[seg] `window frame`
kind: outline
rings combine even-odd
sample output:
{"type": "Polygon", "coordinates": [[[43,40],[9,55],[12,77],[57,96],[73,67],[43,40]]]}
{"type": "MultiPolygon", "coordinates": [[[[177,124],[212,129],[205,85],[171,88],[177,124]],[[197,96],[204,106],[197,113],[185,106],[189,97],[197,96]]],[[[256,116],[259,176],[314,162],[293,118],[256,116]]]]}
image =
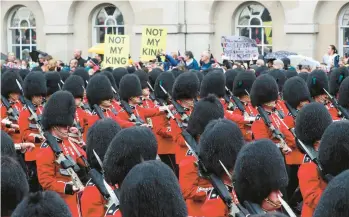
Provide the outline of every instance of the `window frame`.
{"type": "MultiPolygon", "coordinates": [[[[265,32],[265,28],[271,28],[272,31],[272,25],[263,25],[263,22],[261,17],[263,13],[263,11],[258,15],[249,14],[250,18],[249,17],[248,23],[250,23],[253,18],[257,18],[260,21],[261,25],[239,25],[239,22],[240,16],[244,9],[250,5],[259,5],[263,7],[263,9],[267,9],[269,13],[270,14],[269,10],[263,5],[259,3],[255,2],[249,2],[249,3],[241,5],[238,9],[236,14],[235,15],[235,35],[241,36],[240,35],[240,30],[244,28],[249,28],[249,38],[253,39],[252,38],[252,33],[251,28],[261,28],[262,32],[261,34],[262,38],[261,39],[261,43],[256,45],[259,48],[261,48],[261,54],[263,55],[267,54],[264,52],[264,48],[272,47],[270,48],[272,49],[273,48],[273,44],[265,44],[264,41],[265,40],[264,36],[265,32]]],[[[271,16],[271,20],[273,20],[272,18],[271,16]]]]}
{"type": "Polygon", "coordinates": [[[7,31],[8,49],[7,47],[8,53],[12,52],[13,54],[14,52],[17,59],[17,54],[13,50],[14,47],[16,49],[18,46],[20,49],[19,59],[23,59],[23,47],[29,47],[29,51],[31,52],[33,51],[33,47],[37,48],[37,37],[35,40],[36,43],[33,43],[32,35],[32,31],[29,31],[30,39],[29,38],[30,43],[26,44],[23,44],[21,39],[19,44],[14,44],[13,41],[13,36],[14,30],[18,30],[20,34],[21,37],[22,35],[22,30],[24,29],[35,30],[35,33],[37,29],[36,24],[36,17],[32,10],[26,6],[21,5],[16,7],[11,10],[8,16],[7,21],[7,31]],[[20,19],[17,27],[13,27],[12,24],[13,19],[14,15],[22,8],[27,8],[33,16],[35,21],[35,26],[32,26],[29,19],[30,15],[25,19],[20,19]],[[20,25],[22,21],[26,21],[28,23],[28,27],[21,27],[20,25]]]}
{"type": "Polygon", "coordinates": [[[344,48],[348,48],[348,53],[349,51],[349,45],[344,45],[344,29],[348,29],[349,31],[349,22],[348,25],[343,25],[343,21],[345,13],[346,12],[348,12],[348,17],[349,15],[349,4],[346,4],[341,10],[338,21],[339,38],[338,43],[339,41],[338,48],[339,54],[340,56],[344,56],[344,48]]]}

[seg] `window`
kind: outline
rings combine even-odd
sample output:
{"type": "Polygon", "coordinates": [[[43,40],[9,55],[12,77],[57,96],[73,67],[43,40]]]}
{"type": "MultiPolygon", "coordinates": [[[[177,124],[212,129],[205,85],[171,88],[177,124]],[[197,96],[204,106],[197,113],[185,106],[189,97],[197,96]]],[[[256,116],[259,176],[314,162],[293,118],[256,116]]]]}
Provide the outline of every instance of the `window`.
{"type": "Polygon", "coordinates": [[[257,45],[259,49],[259,53],[264,54],[272,51],[272,20],[269,11],[265,7],[260,4],[256,3],[252,3],[242,7],[238,12],[235,22],[236,22],[236,34],[242,36],[248,37],[255,40],[257,45]]]}
{"type": "Polygon", "coordinates": [[[339,30],[340,32],[339,37],[340,35],[339,44],[340,42],[339,47],[340,55],[342,56],[346,53],[348,53],[349,56],[349,5],[347,5],[343,10],[340,17],[339,18],[339,30]]]}
{"type": "Polygon", "coordinates": [[[96,13],[93,17],[92,24],[93,22],[93,44],[102,43],[104,43],[104,40],[105,34],[115,34],[124,35],[124,21],[123,16],[119,9],[112,5],[107,5],[96,11],[96,13]]]}
{"type": "Polygon", "coordinates": [[[15,9],[10,13],[8,23],[8,52],[13,52],[17,58],[22,59],[30,59],[29,52],[36,50],[37,43],[36,32],[36,23],[34,14],[26,7],[22,6],[15,9]]]}

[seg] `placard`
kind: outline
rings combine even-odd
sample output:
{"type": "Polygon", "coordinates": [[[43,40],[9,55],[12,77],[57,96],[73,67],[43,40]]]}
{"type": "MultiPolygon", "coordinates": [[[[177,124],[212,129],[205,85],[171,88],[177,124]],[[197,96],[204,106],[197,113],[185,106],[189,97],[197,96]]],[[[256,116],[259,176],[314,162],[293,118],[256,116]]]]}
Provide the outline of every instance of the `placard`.
{"type": "Polygon", "coordinates": [[[130,47],[129,36],[127,35],[116,35],[106,34],[105,37],[104,59],[104,64],[102,65],[106,68],[107,67],[111,67],[115,68],[118,67],[122,67],[128,65],[128,59],[130,47]]]}
{"type": "Polygon", "coordinates": [[[223,54],[222,58],[224,59],[237,61],[244,61],[257,60],[259,55],[258,48],[256,43],[254,40],[247,37],[241,36],[222,36],[221,39],[221,45],[223,49],[223,54]]]}
{"type": "Polygon", "coordinates": [[[142,38],[141,55],[141,60],[143,61],[147,61],[152,60],[156,58],[156,55],[160,54],[162,51],[166,51],[167,28],[154,27],[150,26],[144,26],[142,32],[142,38]]]}

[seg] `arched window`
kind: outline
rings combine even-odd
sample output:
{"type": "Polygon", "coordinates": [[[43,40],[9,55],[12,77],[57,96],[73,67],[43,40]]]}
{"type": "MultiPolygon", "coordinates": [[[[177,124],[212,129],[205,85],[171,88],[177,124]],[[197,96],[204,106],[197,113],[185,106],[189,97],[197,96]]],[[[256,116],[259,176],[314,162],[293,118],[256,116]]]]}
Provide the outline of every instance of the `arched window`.
{"type": "Polygon", "coordinates": [[[105,34],[113,34],[124,35],[124,21],[123,16],[119,9],[113,5],[106,5],[108,6],[104,6],[98,10],[96,12],[93,17],[92,24],[93,22],[93,44],[100,43],[104,43],[104,40],[105,34]]]}
{"type": "Polygon", "coordinates": [[[272,19],[269,12],[267,8],[266,8],[260,4],[256,3],[252,3],[243,6],[238,12],[235,20],[236,26],[236,34],[242,36],[248,37],[255,40],[259,49],[259,53],[264,54],[271,51],[272,47],[272,19]]]}
{"type": "Polygon", "coordinates": [[[37,43],[36,32],[36,23],[34,14],[26,7],[22,6],[16,8],[10,13],[8,21],[8,51],[14,53],[17,58],[24,59],[29,59],[29,52],[36,50],[37,43]]]}
{"type": "Polygon", "coordinates": [[[349,5],[348,5],[344,8],[343,8],[342,12],[339,18],[339,32],[340,30],[339,38],[340,36],[339,43],[339,47],[340,55],[342,56],[347,53],[349,56],[349,5]]]}

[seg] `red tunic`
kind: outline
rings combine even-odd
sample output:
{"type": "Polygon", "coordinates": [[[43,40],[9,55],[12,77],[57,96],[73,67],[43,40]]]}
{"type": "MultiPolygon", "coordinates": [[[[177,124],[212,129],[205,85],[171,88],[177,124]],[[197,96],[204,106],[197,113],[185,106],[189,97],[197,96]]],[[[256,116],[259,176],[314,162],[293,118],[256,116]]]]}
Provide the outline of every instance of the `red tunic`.
{"type": "MultiPolygon", "coordinates": [[[[55,154],[49,146],[45,143],[40,147],[42,148],[38,152],[36,160],[37,168],[38,179],[40,183],[44,190],[49,190],[57,192],[67,204],[71,212],[73,217],[79,216],[78,211],[77,194],[72,195],[68,194],[65,194],[65,188],[67,183],[72,181],[70,176],[65,175],[66,171],[63,170],[62,167],[55,162],[56,158],[55,154]]],[[[86,157],[85,151],[75,144],[65,138],[64,140],[56,139],[59,145],[65,155],[69,155],[72,159],[80,165],[85,166],[81,158],[78,158],[77,154],[72,147],[73,144],[81,154],[86,157]]]]}
{"type": "MultiPolygon", "coordinates": [[[[12,128],[7,128],[4,123],[1,123],[1,129],[5,131],[12,139],[14,143],[18,143],[22,142],[21,139],[20,130],[16,131],[12,128]]],[[[11,103],[11,106],[17,110],[19,114],[22,112],[23,108],[22,102],[18,101],[14,103],[11,103]]],[[[2,120],[8,117],[7,110],[5,106],[1,103],[1,120],[2,120]]],[[[19,124],[18,121],[14,121],[10,120],[13,124],[19,124]]]]}
{"type": "MultiPolygon", "coordinates": [[[[29,118],[31,115],[30,111],[27,109],[23,109],[23,110],[20,114],[19,120],[19,124],[21,137],[21,141],[26,142],[34,143],[35,144],[35,148],[31,151],[27,151],[25,154],[25,161],[35,161],[37,153],[40,149],[42,142],[38,143],[35,143],[35,137],[29,134],[36,134],[40,135],[39,130],[36,125],[35,121],[30,121],[29,118]]],[[[36,108],[36,113],[38,116],[42,114],[43,108],[43,106],[39,106],[37,107],[36,108]]]]}
{"type": "MultiPolygon", "coordinates": [[[[156,116],[158,116],[164,113],[159,110],[159,108],[145,108],[137,105],[135,106],[131,106],[132,110],[134,114],[142,119],[142,120],[146,122],[147,120],[145,119],[150,118],[156,116]]],[[[123,120],[127,120],[128,121],[130,116],[129,115],[125,110],[121,110],[118,116],[123,120]]]]}

